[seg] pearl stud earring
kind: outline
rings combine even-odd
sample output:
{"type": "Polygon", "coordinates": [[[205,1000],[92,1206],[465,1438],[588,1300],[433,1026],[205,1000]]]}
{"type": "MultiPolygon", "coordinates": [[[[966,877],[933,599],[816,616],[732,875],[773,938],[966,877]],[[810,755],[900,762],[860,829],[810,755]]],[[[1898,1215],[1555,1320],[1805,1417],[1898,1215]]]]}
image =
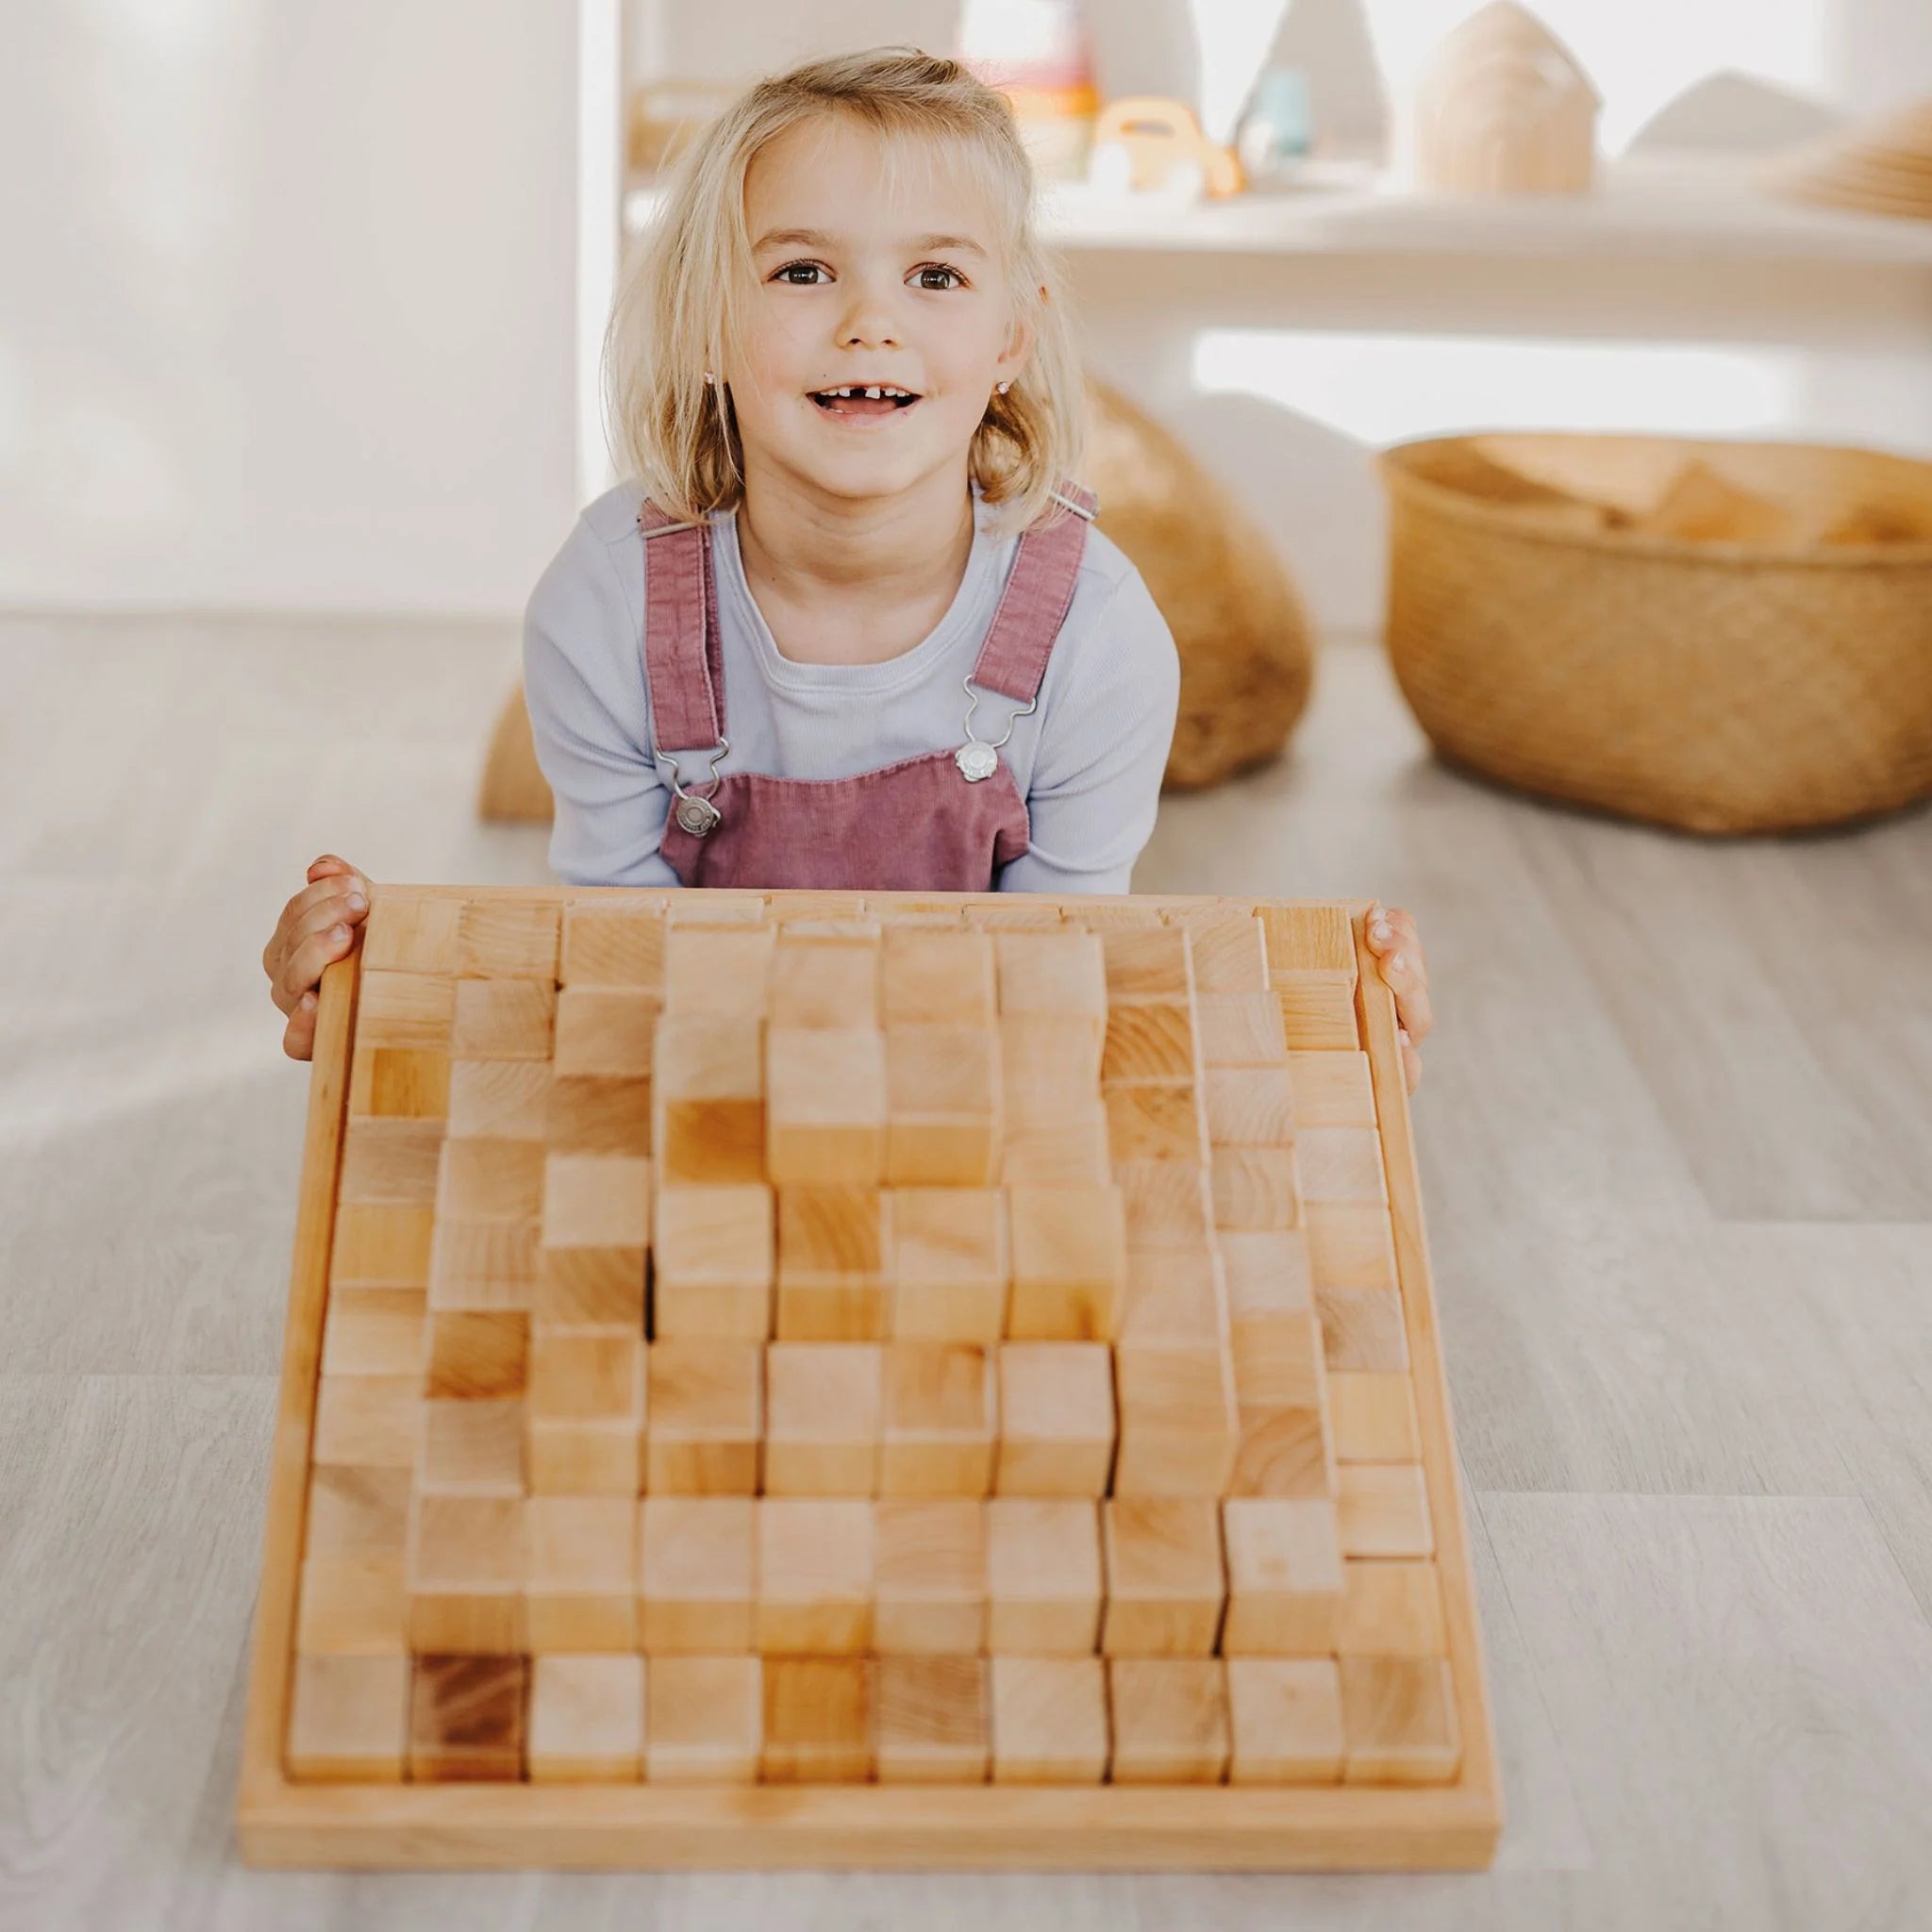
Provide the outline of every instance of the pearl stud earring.
{"type": "Polygon", "coordinates": [[[1003,381],[998,384],[998,392],[1003,395],[1007,393],[1010,387],[1010,381],[1003,381]]]}
{"type": "Polygon", "coordinates": [[[708,370],[704,372],[703,380],[707,385],[710,385],[714,383],[714,377],[713,373],[708,370]]]}

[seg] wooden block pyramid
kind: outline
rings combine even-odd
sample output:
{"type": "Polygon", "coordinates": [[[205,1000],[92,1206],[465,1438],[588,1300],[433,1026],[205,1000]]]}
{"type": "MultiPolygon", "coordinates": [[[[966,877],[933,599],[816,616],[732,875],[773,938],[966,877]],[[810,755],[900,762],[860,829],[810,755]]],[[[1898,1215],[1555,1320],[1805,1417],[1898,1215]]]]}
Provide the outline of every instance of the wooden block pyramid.
{"type": "Polygon", "coordinates": [[[243,1851],[260,1863],[1464,1865],[1488,1861],[1501,1818],[1391,1004],[1343,903],[375,887],[360,952],[325,975],[240,1813],[243,1851]]]}

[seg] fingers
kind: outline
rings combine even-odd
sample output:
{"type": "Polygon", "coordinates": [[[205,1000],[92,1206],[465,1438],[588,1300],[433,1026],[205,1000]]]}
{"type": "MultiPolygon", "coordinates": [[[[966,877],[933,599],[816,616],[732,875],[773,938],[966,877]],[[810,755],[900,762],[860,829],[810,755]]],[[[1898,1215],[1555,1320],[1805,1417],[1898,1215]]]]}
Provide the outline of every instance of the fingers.
{"type": "Polygon", "coordinates": [[[289,1017],[283,1039],[283,1050],[290,1058],[305,1061],[312,1059],[317,1010],[316,996],[306,992],[298,1000],[289,1017]]]}
{"type": "Polygon", "coordinates": [[[1407,1029],[1418,1043],[1433,1029],[1433,1012],[1428,991],[1426,967],[1412,916],[1398,908],[1384,908],[1376,902],[1371,906],[1366,926],[1368,944],[1377,957],[1380,974],[1394,993],[1398,1023],[1407,1029]]]}
{"type": "Polygon", "coordinates": [[[1420,1082],[1422,1068],[1420,1053],[1407,1031],[1404,1029],[1398,1033],[1398,1044],[1402,1059],[1407,1093],[1413,1095],[1420,1082]]]}
{"type": "Polygon", "coordinates": [[[359,927],[351,922],[328,922],[325,912],[318,917],[316,929],[303,936],[291,951],[274,987],[277,1006],[285,1012],[292,1012],[302,996],[317,988],[325,966],[351,954],[357,942],[359,927]]]}
{"type": "Polygon", "coordinates": [[[322,966],[350,951],[355,934],[367,916],[369,898],[366,883],[353,872],[325,875],[291,899],[261,958],[277,1006],[286,1012],[302,991],[315,984],[322,966]]]}

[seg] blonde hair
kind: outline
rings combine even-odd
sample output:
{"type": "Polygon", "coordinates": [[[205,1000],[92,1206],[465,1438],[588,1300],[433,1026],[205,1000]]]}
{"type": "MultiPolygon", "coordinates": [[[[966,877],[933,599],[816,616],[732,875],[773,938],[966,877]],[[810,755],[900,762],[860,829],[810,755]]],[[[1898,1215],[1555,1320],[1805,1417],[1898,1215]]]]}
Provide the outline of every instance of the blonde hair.
{"type": "Polygon", "coordinates": [[[724,382],[707,386],[703,374],[721,351],[742,341],[740,315],[754,269],[744,217],[744,183],[751,160],[770,141],[813,117],[841,114],[884,137],[889,175],[899,137],[922,136],[941,153],[970,165],[993,202],[1015,321],[1032,324],[1031,357],[1006,394],[992,396],[969,447],[969,473],[999,523],[1011,532],[1060,516],[1051,492],[1076,475],[1085,441],[1084,377],[1063,274],[1035,230],[1035,174],[1007,99],[953,59],[891,45],[816,60],[758,81],[693,140],[675,163],[658,215],[643,237],[613,306],[603,344],[603,380],[611,455],[664,510],[686,521],[738,505],[743,493],[741,453],[724,382]]]}

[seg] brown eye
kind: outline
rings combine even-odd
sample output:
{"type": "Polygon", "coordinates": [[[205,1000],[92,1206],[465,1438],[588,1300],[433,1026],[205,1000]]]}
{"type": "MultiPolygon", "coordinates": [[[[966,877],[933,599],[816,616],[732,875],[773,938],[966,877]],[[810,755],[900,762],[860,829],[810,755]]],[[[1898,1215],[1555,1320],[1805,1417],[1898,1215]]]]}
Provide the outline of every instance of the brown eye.
{"type": "Polygon", "coordinates": [[[955,269],[942,265],[930,265],[916,272],[922,278],[922,287],[932,292],[942,292],[949,291],[948,288],[934,288],[924,282],[924,277],[929,275],[952,276],[954,284],[963,286],[963,276],[955,269]]]}

